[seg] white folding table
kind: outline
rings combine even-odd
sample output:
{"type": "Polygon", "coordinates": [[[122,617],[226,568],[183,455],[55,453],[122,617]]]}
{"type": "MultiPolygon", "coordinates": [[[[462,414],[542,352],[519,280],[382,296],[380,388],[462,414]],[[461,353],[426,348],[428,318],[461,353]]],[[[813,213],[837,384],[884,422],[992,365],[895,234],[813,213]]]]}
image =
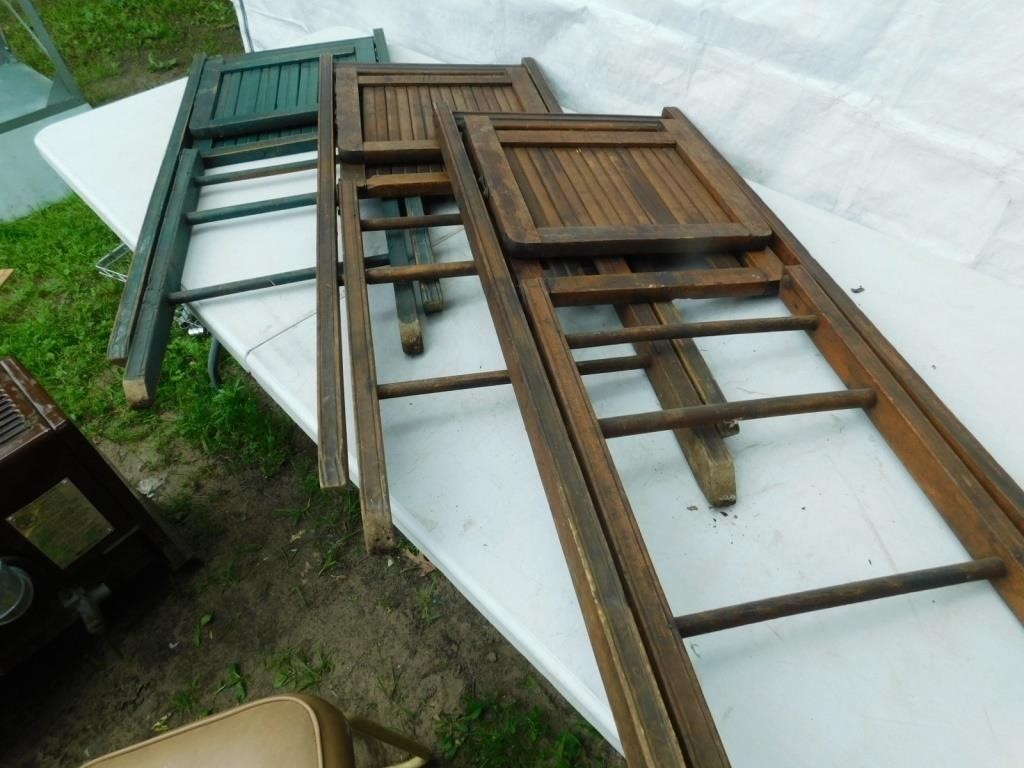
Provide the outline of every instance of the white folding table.
{"type": "MultiPolygon", "coordinates": [[[[1024,631],[987,583],[975,583],[759,624],[686,640],[687,647],[731,759],[736,766],[1021,766],[1024,757],[1024,631]]],[[[724,515],[705,503],[672,437],[666,433],[614,440],[610,444],[672,608],[678,614],[794,591],[969,559],[963,549],[861,410],[749,422],[728,442],[736,462],[739,502],[724,515]]],[[[517,648],[615,745],[615,729],[511,387],[490,388],[382,402],[392,506],[396,525],[517,648]]],[[[864,288],[853,298],[1013,475],[1024,480],[1021,347],[1017,336],[1024,323],[1022,291],[759,186],[754,187],[844,288],[864,288]]],[[[127,245],[134,246],[183,87],[181,80],[69,119],[43,130],[36,143],[46,159],[127,245]]],[[[311,282],[205,301],[193,306],[204,324],[310,438],[316,439],[315,291],[311,282]]],[[[380,382],[504,368],[479,283],[472,277],[446,281],[447,309],[424,320],[425,354],[408,358],[399,348],[391,286],[370,286],[380,382]]],[[[314,210],[297,209],[195,227],[182,284],[189,288],[310,266],[315,262],[314,210]]],[[[728,398],[737,399],[841,388],[841,384],[804,334],[768,334],[701,340],[700,347],[728,398]]],[[[587,382],[601,416],[659,408],[641,373],[596,376],[587,382]]],[[[315,190],[315,173],[309,172],[204,188],[200,208],[315,190]]],[[[686,302],[688,320],[783,314],[777,299],[686,302]]],[[[444,261],[470,257],[461,227],[431,231],[436,254],[444,261]]],[[[614,315],[575,311],[565,317],[586,328],[614,322],[614,315]]],[[[424,60],[413,51],[392,46],[393,61],[424,60]]],[[[383,237],[368,243],[369,253],[383,252],[383,237]]],[[[317,36],[347,37],[360,32],[337,30],[317,36]]]]}

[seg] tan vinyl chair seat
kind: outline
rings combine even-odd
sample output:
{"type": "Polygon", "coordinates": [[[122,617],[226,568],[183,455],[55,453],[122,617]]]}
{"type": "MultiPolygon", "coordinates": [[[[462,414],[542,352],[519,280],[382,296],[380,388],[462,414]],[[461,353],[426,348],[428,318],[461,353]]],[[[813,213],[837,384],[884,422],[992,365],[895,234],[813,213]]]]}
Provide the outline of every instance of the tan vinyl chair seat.
{"type": "Polygon", "coordinates": [[[169,732],[89,762],[82,768],[284,768],[354,768],[354,761],[350,731],[344,716],[333,706],[315,697],[302,695],[279,695],[256,701],[169,732]]]}

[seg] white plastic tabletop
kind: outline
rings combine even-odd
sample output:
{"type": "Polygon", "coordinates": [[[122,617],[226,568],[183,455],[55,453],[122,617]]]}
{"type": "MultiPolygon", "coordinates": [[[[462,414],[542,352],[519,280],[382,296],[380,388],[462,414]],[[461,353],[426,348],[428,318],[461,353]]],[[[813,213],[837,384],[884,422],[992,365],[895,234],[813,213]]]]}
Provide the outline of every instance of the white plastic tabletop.
{"type": "MultiPolygon", "coordinates": [[[[1024,631],[987,583],[976,583],[740,628],[688,640],[687,646],[732,762],[738,766],[1024,766],[1024,631]]],[[[793,591],[967,559],[965,552],[864,415],[856,411],[749,422],[728,442],[736,462],[740,501],[724,515],[708,509],[670,435],[662,434],[616,440],[610,444],[671,605],[677,614],[793,591]]],[[[383,402],[382,407],[394,522],[514,645],[613,743],[619,743],[516,404],[509,386],[383,402]]],[[[864,287],[853,298],[1016,478],[1024,478],[1021,382],[1024,368],[1016,333],[1024,324],[1022,291],[759,186],[757,190],[845,288],[864,287]]],[[[36,142],[47,160],[129,246],[135,243],[184,84],[178,81],[61,122],[41,132],[36,142]]],[[[203,302],[195,308],[207,326],[310,437],[316,434],[314,287],[305,283],[203,302]]],[[[476,278],[446,281],[447,309],[425,319],[425,354],[407,358],[399,347],[390,286],[371,286],[378,374],[381,382],[505,367],[476,278]]],[[[314,211],[300,209],[195,227],[183,284],[190,288],[314,264],[314,211]]],[[[840,388],[841,384],[802,333],[702,340],[700,346],[728,398],[738,399],[840,388]]],[[[658,408],[641,374],[595,376],[588,386],[601,416],[658,408]]],[[[314,189],[313,172],[206,188],[201,208],[314,189]]],[[[685,303],[688,319],[772,315],[784,311],[777,299],[685,303]]],[[[468,259],[468,246],[460,227],[431,233],[442,260],[468,259]]],[[[613,318],[571,311],[566,321],[591,328],[613,318]]],[[[423,58],[393,47],[395,61],[423,58]]]]}

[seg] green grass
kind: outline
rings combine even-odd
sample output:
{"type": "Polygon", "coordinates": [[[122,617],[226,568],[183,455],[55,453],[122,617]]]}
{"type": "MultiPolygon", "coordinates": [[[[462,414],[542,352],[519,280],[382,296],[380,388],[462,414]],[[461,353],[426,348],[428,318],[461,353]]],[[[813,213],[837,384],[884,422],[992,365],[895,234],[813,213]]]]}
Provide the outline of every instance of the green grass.
{"type": "Polygon", "coordinates": [[[30,369],[67,413],[89,435],[125,444],[154,437],[169,462],[173,458],[175,441],[183,440],[233,467],[256,467],[267,478],[277,472],[288,458],[292,425],[278,409],[265,407],[255,386],[235,364],[224,364],[224,387],[214,394],[206,377],[206,358],[209,341],[174,332],[165,361],[164,374],[154,408],[138,412],[127,407],[120,383],[120,373],[105,361],[106,342],[122,286],[98,274],[92,265],[117,242],[115,237],[81,201],[73,197],[12,223],[0,223],[0,265],[16,270],[0,291],[0,356],[15,355],[30,369]]]}
{"type": "Polygon", "coordinates": [[[449,759],[456,759],[458,764],[486,768],[583,768],[598,764],[590,759],[588,745],[599,739],[595,731],[581,719],[570,727],[557,731],[551,726],[546,712],[538,707],[529,707],[513,699],[470,696],[463,700],[461,712],[441,714],[437,722],[436,733],[442,755],[449,759]]]}
{"type": "Polygon", "coordinates": [[[268,666],[273,675],[273,688],[297,692],[317,688],[323,680],[333,669],[333,661],[328,653],[321,648],[315,650],[292,647],[275,652],[271,657],[268,666]]]}
{"type": "MultiPolygon", "coordinates": [[[[190,65],[192,53],[203,51],[210,54],[240,52],[241,46],[235,14],[229,0],[36,0],[36,6],[57,46],[90,103],[97,104],[122,95],[127,84],[129,92],[141,89],[124,80],[131,72],[180,74],[190,65]]],[[[0,3],[0,23],[16,56],[38,71],[52,77],[52,69],[47,58],[22,27],[13,19],[4,5],[0,3]]],[[[144,88],[166,77],[142,78],[144,88]]]]}

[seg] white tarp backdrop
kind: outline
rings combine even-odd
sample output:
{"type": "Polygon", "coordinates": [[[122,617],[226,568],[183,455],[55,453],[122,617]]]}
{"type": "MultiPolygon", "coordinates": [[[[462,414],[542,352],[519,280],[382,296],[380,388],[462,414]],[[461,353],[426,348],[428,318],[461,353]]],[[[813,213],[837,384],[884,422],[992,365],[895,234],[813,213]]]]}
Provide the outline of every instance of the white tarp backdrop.
{"type": "Polygon", "coordinates": [[[399,2],[388,0],[234,0],[237,9],[243,1],[253,48],[281,47],[304,35],[338,25],[366,29],[383,26],[388,40],[447,62],[505,63],[530,55],[538,59],[564,106],[574,111],[650,114],[673,104],[688,114],[744,176],[848,219],[926,247],[939,256],[966,263],[1003,281],[1024,286],[1024,128],[1024,4],[1018,0],[977,0],[961,3],[920,0],[789,2],[757,0],[641,0],[572,3],[561,0],[399,2]]]}

